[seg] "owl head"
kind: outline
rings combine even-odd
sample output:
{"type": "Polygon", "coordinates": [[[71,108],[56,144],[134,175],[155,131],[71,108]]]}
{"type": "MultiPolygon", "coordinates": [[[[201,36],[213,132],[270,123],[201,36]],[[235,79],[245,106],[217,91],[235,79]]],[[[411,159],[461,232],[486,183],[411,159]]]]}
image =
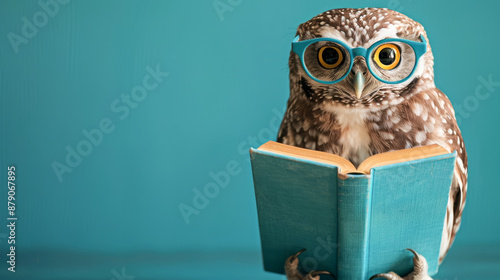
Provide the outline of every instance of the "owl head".
{"type": "Polygon", "coordinates": [[[291,99],[308,99],[309,104],[321,104],[352,107],[383,107],[397,104],[426,88],[434,88],[433,67],[433,57],[424,28],[417,22],[400,13],[388,9],[376,8],[366,8],[362,9],[334,9],[325,12],[300,25],[297,30],[296,37],[293,42],[289,61],[290,75],[291,99]]]}

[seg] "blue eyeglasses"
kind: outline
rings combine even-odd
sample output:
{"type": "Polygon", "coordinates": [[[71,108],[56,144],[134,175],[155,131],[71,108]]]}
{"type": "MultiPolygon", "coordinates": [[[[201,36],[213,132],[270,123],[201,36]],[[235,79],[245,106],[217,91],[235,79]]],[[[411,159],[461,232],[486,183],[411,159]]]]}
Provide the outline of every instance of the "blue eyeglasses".
{"type": "Polygon", "coordinates": [[[415,71],[419,60],[422,55],[426,53],[427,43],[424,37],[420,35],[421,42],[397,38],[389,38],[381,40],[375,43],[367,49],[359,47],[357,48],[351,48],[343,42],[339,40],[331,38],[316,38],[299,42],[299,36],[296,36],[292,43],[292,50],[299,56],[303,68],[308,75],[317,82],[328,84],[336,83],[344,79],[352,70],[354,59],[359,56],[364,57],[368,68],[371,74],[380,81],[389,84],[394,84],[401,83],[409,79],[415,71]]]}

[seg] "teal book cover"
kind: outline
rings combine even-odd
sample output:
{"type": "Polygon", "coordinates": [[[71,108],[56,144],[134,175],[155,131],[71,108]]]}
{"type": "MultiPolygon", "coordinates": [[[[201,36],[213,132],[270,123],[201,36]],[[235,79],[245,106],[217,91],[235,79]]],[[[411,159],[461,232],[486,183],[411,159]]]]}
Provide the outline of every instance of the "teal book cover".
{"type": "Polygon", "coordinates": [[[308,249],[301,256],[302,270],[327,270],[334,273],[340,279],[368,279],[372,275],[383,272],[393,271],[401,275],[407,274],[413,270],[412,255],[406,248],[414,249],[428,260],[430,276],[438,273],[439,251],[456,153],[447,153],[431,156],[421,155],[416,159],[372,167],[369,174],[345,173],[334,163],[268,149],[250,149],[259,223],[264,269],[271,272],[284,273],[284,262],[291,255],[302,249],[308,249]]]}

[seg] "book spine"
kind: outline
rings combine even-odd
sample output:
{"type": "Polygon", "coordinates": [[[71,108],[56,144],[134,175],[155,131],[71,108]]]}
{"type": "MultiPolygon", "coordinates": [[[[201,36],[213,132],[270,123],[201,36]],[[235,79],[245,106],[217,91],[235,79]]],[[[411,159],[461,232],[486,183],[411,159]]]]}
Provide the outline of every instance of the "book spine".
{"type": "Polygon", "coordinates": [[[338,185],[338,254],[337,279],[342,280],[365,280],[369,278],[367,274],[368,269],[369,231],[370,227],[371,205],[371,181],[369,176],[365,175],[347,175],[347,178],[338,178],[338,185]]]}

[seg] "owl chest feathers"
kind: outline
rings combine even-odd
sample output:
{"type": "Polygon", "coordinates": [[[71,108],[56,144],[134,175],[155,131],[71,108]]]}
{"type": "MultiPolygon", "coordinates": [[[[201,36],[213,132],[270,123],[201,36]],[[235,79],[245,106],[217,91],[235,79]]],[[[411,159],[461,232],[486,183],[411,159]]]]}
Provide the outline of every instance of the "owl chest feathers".
{"type": "Polygon", "coordinates": [[[445,147],[456,142],[463,146],[450,149],[462,152],[464,148],[456,129],[451,125],[452,112],[446,111],[446,103],[436,100],[437,96],[435,91],[428,91],[423,94],[416,95],[411,99],[394,105],[362,107],[345,106],[334,104],[318,104],[313,107],[305,108],[298,106],[291,108],[290,128],[292,132],[284,139],[284,143],[322,151],[339,155],[351,161],[354,165],[358,165],[371,155],[392,150],[404,149],[437,143],[445,147]]]}
{"type": "Polygon", "coordinates": [[[337,134],[338,140],[331,144],[339,146],[335,150],[340,151],[339,155],[350,160],[353,164],[358,165],[365,159],[372,155],[371,148],[371,138],[367,120],[368,120],[371,113],[369,110],[340,107],[336,107],[332,108],[328,108],[325,113],[329,113],[333,114],[336,122],[337,134]]]}

